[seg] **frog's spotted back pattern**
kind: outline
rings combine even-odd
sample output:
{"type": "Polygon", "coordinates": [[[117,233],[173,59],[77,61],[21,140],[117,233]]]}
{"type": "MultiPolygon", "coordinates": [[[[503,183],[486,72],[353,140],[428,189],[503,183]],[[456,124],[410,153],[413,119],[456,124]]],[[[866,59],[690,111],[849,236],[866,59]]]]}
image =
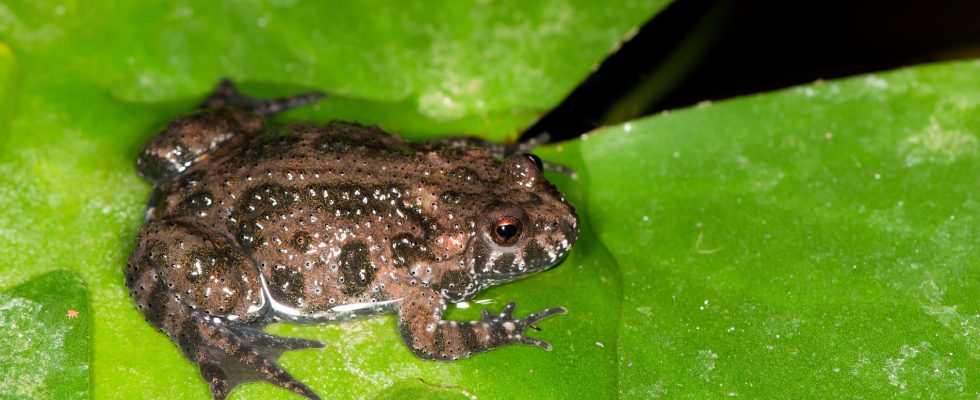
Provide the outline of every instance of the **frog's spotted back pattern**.
{"type": "Polygon", "coordinates": [[[541,160],[527,154],[510,154],[507,147],[464,138],[411,144],[373,127],[336,122],[323,126],[300,124],[272,127],[266,118],[287,108],[303,105],[320,97],[316,94],[261,101],[242,96],[225,81],[196,114],[177,119],[139,154],[136,167],[142,177],[155,185],[143,227],[126,270],[127,286],[146,319],[169,336],[200,369],[217,400],[225,397],[238,383],[262,379],[310,398],[318,396],[276,364],[284,351],[324,346],[311,340],[276,337],[260,330],[270,322],[317,323],[344,320],[391,312],[398,313],[400,334],[417,357],[451,361],[515,342],[551,349],[547,342],[522,335],[527,326],[566,310],[556,306],[515,320],[513,302],[496,315],[485,311],[480,321],[458,322],[441,319],[447,303],[467,300],[483,289],[553,267],[566,255],[578,235],[577,216],[560,192],[543,178],[541,160]]]}

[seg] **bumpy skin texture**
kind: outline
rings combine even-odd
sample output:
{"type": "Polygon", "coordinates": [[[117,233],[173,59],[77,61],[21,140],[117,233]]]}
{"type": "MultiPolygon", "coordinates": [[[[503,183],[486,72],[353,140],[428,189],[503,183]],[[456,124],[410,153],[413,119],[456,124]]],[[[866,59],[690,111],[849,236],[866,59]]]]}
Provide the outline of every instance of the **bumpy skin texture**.
{"type": "Polygon", "coordinates": [[[353,319],[383,313],[398,313],[400,334],[417,357],[449,361],[514,343],[551,349],[545,341],[524,336],[524,329],[541,320],[566,311],[558,306],[515,319],[513,302],[496,314],[484,311],[481,321],[449,321],[441,319],[447,303],[467,300],[483,289],[553,267],[565,256],[578,235],[577,215],[559,192],[543,178],[540,159],[526,154],[505,154],[515,149],[464,138],[411,144],[376,128],[336,122],[323,126],[300,124],[272,127],[266,118],[280,111],[316,100],[317,94],[262,101],[240,95],[229,82],[223,82],[197,113],[176,120],[140,153],[136,166],[141,176],[155,185],[144,224],[126,271],[127,286],[148,321],[168,335],[200,370],[218,400],[243,381],[264,380],[310,398],[319,397],[275,362],[287,350],[322,347],[321,343],[303,339],[275,337],[260,330],[270,322],[317,323],[353,319]]]}

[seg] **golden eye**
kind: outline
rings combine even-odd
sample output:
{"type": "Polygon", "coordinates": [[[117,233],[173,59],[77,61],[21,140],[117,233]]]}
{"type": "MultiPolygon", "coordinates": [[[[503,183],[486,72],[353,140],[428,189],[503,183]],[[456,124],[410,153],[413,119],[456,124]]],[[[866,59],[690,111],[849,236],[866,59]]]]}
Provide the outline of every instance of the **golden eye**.
{"type": "Polygon", "coordinates": [[[511,216],[506,216],[497,220],[492,231],[495,242],[501,245],[511,245],[517,242],[521,233],[521,224],[519,219],[511,216]]]}

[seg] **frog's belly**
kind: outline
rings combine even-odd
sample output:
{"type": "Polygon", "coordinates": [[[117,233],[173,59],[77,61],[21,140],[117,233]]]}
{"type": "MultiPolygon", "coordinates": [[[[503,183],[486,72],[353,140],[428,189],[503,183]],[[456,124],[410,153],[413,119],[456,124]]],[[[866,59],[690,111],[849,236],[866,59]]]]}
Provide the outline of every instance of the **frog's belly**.
{"type": "Polygon", "coordinates": [[[268,308],[266,312],[267,318],[278,321],[286,321],[301,324],[314,324],[318,323],[346,321],[384,314],[397,312],[402,299],[396,299],[368,302],[358,302],[338,305],[324,310],[314,310],[304,307],[291,306],[280,301],[271,296],[266,279],[260,275],[261,285],[268,308]]]}

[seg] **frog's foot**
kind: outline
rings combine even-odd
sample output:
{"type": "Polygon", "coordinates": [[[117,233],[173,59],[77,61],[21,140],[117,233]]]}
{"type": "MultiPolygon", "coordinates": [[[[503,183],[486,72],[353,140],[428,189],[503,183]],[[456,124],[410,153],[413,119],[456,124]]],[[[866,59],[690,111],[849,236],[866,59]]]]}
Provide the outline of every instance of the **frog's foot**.
{"type": "Polygon", "coordinates": [[[540,347],[548,351],[552,349],[550,344],[541,339],[523,336],[527,328],[539,329],[533,324],[555,315],[564,314],[568,311],[563,307],[555,307],[541,310],[519,319],[513,318],[513,313],[516,308],[516,303],[512,301],[506,304],[499,314],[494,315],[489,310],[483,310],[481,322],[491,325],[491,339],[499,345],[508,344],[522,344],[540,347]]]}
{"type": "Polygon", "coordinates": [[[270,99],[255,99],[240,92],[229,79],[225,78],[219,84],[212,94],[203,102],[202,108],[232,107],[249,110],[259,115],[268,116],[312,103],[327,96],[322,92],[311,92],[287,97],[270,99]]]}
{"type": "Polygon", "coordinates": [[[225,324],[214,324],[204,321],[208,328],[200,333],[198,350],[193,358],[199,366],[203,378],[207,381],[216,400],[225,399],[232,389],[241,383],[255,381],[266,381],[311,399],[320,399],[310,388],[294,378],[276,362],[285,351],[312,348],[324,348],[323,343],[305,339],[280,337],[266,333],[254,328],[225,324]]]}

